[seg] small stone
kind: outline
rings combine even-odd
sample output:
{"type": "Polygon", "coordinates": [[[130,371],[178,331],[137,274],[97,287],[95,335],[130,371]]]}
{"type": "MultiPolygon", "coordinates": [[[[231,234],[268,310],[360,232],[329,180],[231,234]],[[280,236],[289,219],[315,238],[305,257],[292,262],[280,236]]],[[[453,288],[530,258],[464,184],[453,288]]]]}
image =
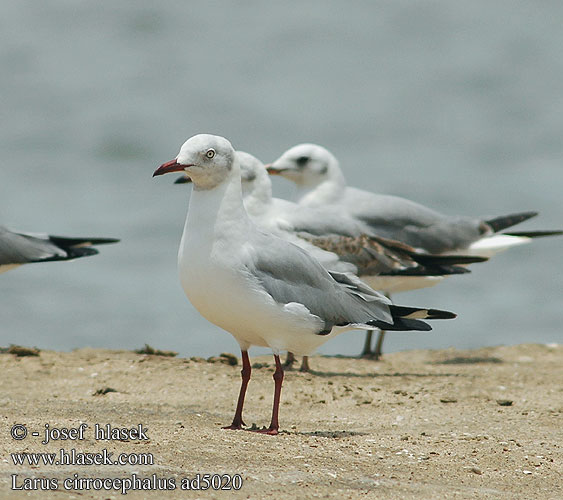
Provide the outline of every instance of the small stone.
{"type": "Polygon", "coordinates": [[[15,345],[11,344],[8,348],[0,348],[1,353],[13,354],[18,357],[31,356],[39,356],[40,350],[37,348],[30,348],[22,346],[15,345]]]}
{"type": "Polygon", "coordinates": [[[482,471],[477,467],[472,467],[468,470],[471,472],[478,475],[482,475],[482,471]]]}
{"type": "Polygon", "coordinates": [[[455,398],[450,397],[440,398],[440,402],[445,403],[457,403],[457,399],[455,398]]]}
{"type": "Polygon", "coordinates": [[[269,367],[269,364],[267,363],[256,362],[252,364],[252,368],[258,369],[265,368],[269,367]]]}
{"type": "Polygon", "coordinates": [[[234,354],[228,353],[221,353],[219,357],[223,359],[225,361],[222,361],[222,362],[231,366],[236,366],[238,363],[238,359],[234,354]]]}
{"type": "Polygon", "coordinates": [[[118,392],[117,390],[110,387],[105,387],[95,391],[93,395],[95,396],[104,395],[111,392],[118,392]]]}
{"type": "Polygon", "coordinates": [[[140,354],[152,355],[156,356],[175,357],[178,353],[174,351],[171,351],[156,349],[146,343],[143,348],[134,350],[135,353],[140,354]]]}
{"type": "Polygon", "coordinates": [[[498,405],[503,406],[511,406],[513,405],[513,401],[512,400],[504,399],[497,399],[496,401],[498,405]]]}

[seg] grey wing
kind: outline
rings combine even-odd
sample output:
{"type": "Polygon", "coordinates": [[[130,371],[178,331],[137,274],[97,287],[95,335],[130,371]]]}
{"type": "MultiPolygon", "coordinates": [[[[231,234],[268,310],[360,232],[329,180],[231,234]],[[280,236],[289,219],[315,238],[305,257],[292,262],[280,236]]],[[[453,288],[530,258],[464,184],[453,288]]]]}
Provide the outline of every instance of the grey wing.
{"type": "Polygon", "coordinates": [[[324,320],[326,332],[334,326],[341,326],[351,324],[363,324],[375,320],[394,323],[389,308],[390,301],[382,295],[374,291],[354,276],[328,272],[302,249],[282,239],[256,233],[261,241],[255,247],[260,249],[254,255],[252,272],[265,290],[278,303],[285,304],[293,302],[303,304],[311,313],[324,320]]]}
{"type": "Polygon", "coordinates": [[[47,236],[35,236],[13,232],[4,227],[0,227],[0,265],[22,264],[52,259],[57,257],[64,258],[67,253],[52,243],[51,243],[47,236]]]}
{"type": "Polygon", "coordinates": [[[349,213],[368,225],[373,234],[387,238],[398,240],[416,248],[421,248],[432,253],[441,253],[465,248],[488,233],[490,229],[485,222],[478,218],[458,216],[447,216],[419,204],[403,198],[386,195],[378,195],[351,188],[349,188],[343,201],[349,213]]]}
{"type": "Polygon", "coordinates": [[[286,225],[285,229],[297,232],[305,232],[317,236],[338,235],[354,237],[369,232],[369,227],[358,219],[351,216],[341,209],[333,206],[313,207],[300,206],[296,204],[288,203],[283,200],[285,204],[276,203],[275,210],[279,215],[278,220],[281,226],[286,225]]]}

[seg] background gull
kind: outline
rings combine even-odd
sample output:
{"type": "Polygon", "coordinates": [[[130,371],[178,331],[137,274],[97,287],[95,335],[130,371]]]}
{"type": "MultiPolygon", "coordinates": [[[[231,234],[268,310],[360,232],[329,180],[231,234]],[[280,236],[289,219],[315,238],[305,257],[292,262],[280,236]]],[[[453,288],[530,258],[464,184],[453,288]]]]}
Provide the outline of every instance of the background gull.
{"type": "Polygon", "coordinates": [[[96,245],[115,243],[120,240],[112,238],[85,238],[65,237],[36,233],[28,233],[14,232],[0,225],[0,273],[7,271],[28,263],[71,260],[97,254],[98,250],[92,247],[96,245]]]}
{"type": "MultiPolygon", "coordinates": [[[[337,207],[367,225],[376,235],[401,241],[421,251],[444,255],[462,254],[490,257],[509,248],[530,242],[533,238],[562,234],[562,231],[504,231],[508,228],[537,215],[537,212],[528,211],[490,218],[445,215],[408,199],[389,195],[376,194],[360,189],[348,186],[338,161],[332,153],[322,146],[307,143],[296,145],[285,152],[267,168],[270,174],[282,176],[298,185],[297,200],[300,205],[311,207],[337,207]]],[[[375,358],[380,357],[384,333],[381,331],[374,353],[375,358]]],[[[377,288],[389,294],[396,290],[377,288]]]]}
{"type": "Polygon", "coordinates": [[[279,357],[280,351],[287,350],[306,356],[329,339],[349,329],[380,327],[399,330],[430,330],[429,325],[420,320],[454,318],[454,314],[438,310],[396,306],[388,299],[365,285],[353,275],[326,271],[313,257],[299,247],[257,227],[249,218],[243,206],[239,165],[230,142],[221,137],[201,134],[187,140],[174,160],[165,163],[155,171],[154,176],[182,170],[190,176],[194,184],[178,257],[180,279],[187,297],[204,317],[232,334],[240,345],[243,363],[241,388],[234,418],[228,429],[241,429],[244,424],[242,417],[244,398],[251,371],[247,350],[253,345],[272,348],[276,364],[274,399],[271,424],[263,433],[278,434],[278,416],[283,370],[279,357]]]}

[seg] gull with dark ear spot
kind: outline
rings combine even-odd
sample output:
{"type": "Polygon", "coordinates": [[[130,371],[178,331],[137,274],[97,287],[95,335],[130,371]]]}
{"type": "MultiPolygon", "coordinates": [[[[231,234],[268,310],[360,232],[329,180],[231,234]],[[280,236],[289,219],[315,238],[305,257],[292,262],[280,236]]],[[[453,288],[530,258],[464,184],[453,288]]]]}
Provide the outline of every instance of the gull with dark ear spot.
{"type": "MultiPolygon", "coordinates": [[[[422,252],[438,255],[468,255],[490,257],[509,248],[530,242],[535,238],[563,234],[561,230],[535,231],[513,231],[507,229],[538,214],[532,210],[496,217],[474,217],[445,215],[418,203],[400,197],[373,193],[360,189],[348,186],[335,156],[324,147],[313,144],[300,144],[289,149],[268,167],[268,172],[273,175],[279,175],[295,183],[298,189],[297,201],[302,206],[324,209],[333,207],[367,225],[372,233],[384,238],[400,241],[422,252]]],[[[380,335],[373,357],[378,358],[381,354],[382,336],[380,335]]],[[[366,343],[365,354],[371,355],[371,346],[366,343]]],[[[395,291],[379,288],[389,293],[395,291]]]]}
{"type": "Polygon", "coordinates": [[[231,333],[240,345],[243,363],[242,382],[234,418],[228,429],[242,429],[244,425],[242,413],[245,395],[251,372],[248,350],[252,345],[272,348],[276,367],[274,374],[274,400],[270,426],[258,432],[274,435],[279,431],[278,417],[283,377],[283,369],[279,356],[281,351],[291,351],[300,355],[308,355],[327,340],[345,331],[361,328],[369,329],[410,330],[428,331],[431,327],[423,320],[454,318],[454,313],[435,309],[395,306],[387,298],[371,289],[352,274],[327,271],[319,262],[299,247],[255,225],[248,216],[243,204],[239,162],[231,143],[223,137],[201,134],[189,139],[184,143],[175,159],[165,163],[154,172],[155,176],[171,172],[185,172],[192,180],[193,188],[178,257],[180,280],[188,298],[198,311],[211,322],[231,333]]]}
{"type": "Polygon", "coordinates": [[[97,254],[98,250],[93,246],[118,242],[118,239],[110,238],[86,238],[64,237],[45,234],[14,232],[0,225],[0,273],[10,270],[25,264],[41,262],[71,260],[97,254]]]}

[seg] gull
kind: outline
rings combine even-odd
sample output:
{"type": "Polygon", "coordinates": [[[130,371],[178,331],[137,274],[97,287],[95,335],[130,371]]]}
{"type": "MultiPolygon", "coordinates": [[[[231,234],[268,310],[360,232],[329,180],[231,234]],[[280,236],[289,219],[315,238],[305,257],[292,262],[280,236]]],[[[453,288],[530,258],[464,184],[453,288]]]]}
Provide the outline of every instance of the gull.
{"type": "MultiPolygon", "coordinates": [[[[273,197],[271,180],[263,163],[251,154],[241,151],[236,151],[241,173],[243,202],[248,215],[255,224],[301,247],[314,257],[329,271],[351,272],[374,289],[383,289],[388,293],[432,286],[448,275],[467,273],[468,269],[459,265],[485,261],[483,257],[451,256],[435,256],[418,253],[406,244],[374,236],[367,225],[350,216],[338,208],[329,206],[321,208],[302,206],[290,201],[273,197]]],[[[363,352],[369,352],[372,330],[367,335],[363,352]]],[[[309,371],[308,357],[304,356],[300,371],[309,371]]],[[[296,359],[290,351],[284,366],[291,366],[296,359]]],[[[190,182],[189,176],[181,175],[175,183],[190,182]]]]}
{"type": "MultiPolygon", "coordinates": [[[[324,147],[314,144],[299,144],[289,149],[267,167],[270,174],[279,175],[295,183],[298,188],[297,200],[300,205],[320,209],[335,207],[367,225],[374,234],[402,242],[423,252],[441,255],[465,254],[490,258],[494,255],[511,247],[527,243],[536,237],[562,234],[562,231],[539,231],[503,232],[508,228],[535,216],[537,212],[528,211],[491,218],[444,215],[423,205],[401,197],[379,194],[348,186],[335,156],[324,147]]],[[[381,331],[374,354],[376,359],[380,356],[384,333],[381,331]]],[[[401,290],[375,286],[389,295],[401,290]]]]}
{"type": "Polygon", "coordinates": [[[28,263],[71,260],[97,254],[98,250],[92,247],[96,245],[115,243],[120,240],[112,238],[86,238],[64,237],[38,233],[25,233],[12,231],[0,225],[0,273],[7,271],[28,263]]]}
{"type": "Polygon", "coordinates": [[[234,418],[228,429],[242,429],[244,425],[242,414],[245,395],[251,372],[248,350],[251,346],[269,347],[273,352],[276,368],[274,374],[274,399],[270,426],[258,432],[274,435],[279,431],[278,413],[284,371],[279,357],[280,351],[291,351],[299,355],[308,355],[327,340],[347,330],[356,329],[430,330],[429,325],[422,319],[450,319],[456,315],[442,310],[398,306],[363,283],[352,274],[327,271],[317,260],[299,247],[255,225],[249,217],[243,205],[239,162],[231,143],[223,137],[202,134],[191,137],[183,144],[176,158],[163,164],[154,172],[154,176],[172,172],[186,172],[194,185],[178,255],[180,281],[189,300],[206,319],[232,334],[240,345],[242,358],[242,380],[234,418]]]}

